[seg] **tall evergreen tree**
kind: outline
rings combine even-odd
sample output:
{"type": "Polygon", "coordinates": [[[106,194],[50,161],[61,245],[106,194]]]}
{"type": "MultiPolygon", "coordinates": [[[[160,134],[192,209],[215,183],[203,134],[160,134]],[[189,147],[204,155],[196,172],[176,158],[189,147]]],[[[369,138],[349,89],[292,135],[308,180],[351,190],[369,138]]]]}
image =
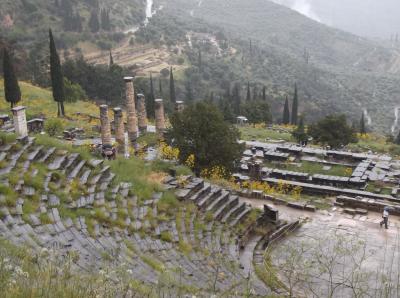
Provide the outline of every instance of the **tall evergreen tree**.
{"type": "Polygon", "coordinates": [[[159,94],[160,98],[163,98],[163,93],[162,80],[160,76],[159,81],[159,94]]]}
{"type": "Polygon", "coordinates": [[[360,122],[360,130],[359,130],[361,134],[365,135],[367,133],[365,121],[365,115],[363,111],[362,114],[360,122]]]}
{"type": "Polygon", "coordinates": [[[193,92],[192,85],[190,80],[188,80],[185,85],[186,93],[186,100],[188,103],[189,105],[189,103],[193,102],[194,98],[193,92]]]}
{"type": "Polygon", "coordinates": [[[21,93],[16,74],[14,68],[12,59],[5,47],[4,49],[3,56],[3,66],[4,82],[4,86],[5,98],[8,103],[10,103],[12,109],[21,99],[21,93]]]}
{"type": "Polygon", "coordinates": [[[303,144],[307,142],[308,138],[308,136],[305,130],[304,119],[303,115],[301,115],[299,121],[299,123],[297,127],[292,133],[293,137],[300,143],[303,144]]]}
{"type": "Polygon", "coordinates": [[[291,124],[293,125],[297,125],[298,121],[298,97],[297,84],[295,84],[294,94],[292,107],[291,124]]]}
{"type": "Polygon", "coordinates": [[[259,97],[257,96],[259,96],[258,92],[257,85],[254,85],[253,90],[253,101],[257,101],[259,97]]]}
{"type": "Polygon", "coordinates": [[[65,116],[64,103],[65,97],[64,86],[64,82],[59,55],[58,55],[51,29],[49,30],[50,48],[50,72],[52,85],[53,97],[56,102],[57,102],[58,106],[58,116],[65,116]]]}
{"type": "Polygon", "coordinates": [[[92,10],[89,21],[88,25],[92,33],[96,33],[97,32],[100,30],[100,25],[99,21],[98,14],[97,10],[92,10]]]}
{"type": "Polygon", "coordinates": [[[241,98],[240,91],[240,87],[239,83],[237,83],[234,85],[232,97],[233,103],[233,109],[234,113],[238,116],[240,113],[241,98]]]}
{"type": "Polygon", "coordinates": [[[198,65],[200,72],[202,69],[202,56],[201,49],[199,49],[198,58],[198,65]]]}
{"type": "Polygon", "coordinates": [[[226,91],[224,95],[224,99],[226,99],[230,104],[232,100],[231,93],[231,86],[229,82],[226,87],[226,91]]]}
{"type": "Polygon", "coordinates": [[[395,144],[400,145],[400,132],[399,132],[395,140],[395,144]]]}
{"type": "Polygon", "coordinates": [[[148,117],[153,118],[155,117],[155,97],[154,86],[153,81],[152,74],[150,71],[150,92],[146,99],[146,108],[148,117]]]}
{"type": "Polygon", "coordinates": [[[215,92],[211,91],[210,98],[210,102],[213,103],[214,103],[214,93],[215,92]]]}
{"type": "Polygon", "coordinates": [[[283,124],[288,125],[286,124],[290,124],[290,118],[289,101],[287,95],[286,97],[283,113],[283,124]]]}
{"type": "Polygon", "coordinates": [[[170,69],[170,100],[172,103],[176,103],[176,92],[174,80],[173,71],[172,66],[170,69]]]}
{"type": "Polygon", "coordinates": [[[268,100],[266,98],[266,88],[267,87],[263,86],[262,95],[262,100],[264,101],[268,100]]]}
{"type": "Polygon", "coordinates": [[[251,97],[250,84],[248,81],[247,85],[247,89],[246,102],[249,102],[251,99],[251,97]]]}
{"type": "Polygon", "coordinates": [[[114,62],[111,50],[110,49],[109,56],[109,66],[111,67],[114,63],[114,62]]]}

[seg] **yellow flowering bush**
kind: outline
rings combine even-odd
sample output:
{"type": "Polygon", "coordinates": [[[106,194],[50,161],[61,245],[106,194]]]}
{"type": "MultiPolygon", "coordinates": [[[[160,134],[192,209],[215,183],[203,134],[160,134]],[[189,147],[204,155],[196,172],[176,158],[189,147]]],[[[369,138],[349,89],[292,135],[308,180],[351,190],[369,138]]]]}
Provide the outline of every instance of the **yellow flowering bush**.
{"type": "Polygon", "coordinates": [[[194,154],[190,154],[186,160],[185,163],[185,165],[191,169],[194,169],[195,165],[195,158],[194,154]]]}
{"type": "Polygon", "coordinates": [[[163,159],[170,160],[174,160],[174,161],[178,160],[178,159],[180,152],[178,148],[174,148],[171,146],[170,146],[164,142],[160,142],[159,149],[160,158],[163,159]]]}
{"type": "Polygon", "coordinates": [[[219,166],[212,166],[214,167],[204,169],[202,170],[200,175],[205,178],[219,180],[217,179],[222,179],[226,177],[227,177],[228,172],[225,167],[219,166]]]}
{"type": "Polygon", "coordinates": [[[271,195],[273,194],[278,195],[286,195],[284,194],[290,195],[296,199],[299,199],[302,192],[302,188],[300,186],[292,187],[283,181],[279,181],[278,185],[275,187],[265,182],[255,181],[244,181],[241,185],[242,188],[252,190],[256,190],[263,191],[263,193],[271,195]]]}

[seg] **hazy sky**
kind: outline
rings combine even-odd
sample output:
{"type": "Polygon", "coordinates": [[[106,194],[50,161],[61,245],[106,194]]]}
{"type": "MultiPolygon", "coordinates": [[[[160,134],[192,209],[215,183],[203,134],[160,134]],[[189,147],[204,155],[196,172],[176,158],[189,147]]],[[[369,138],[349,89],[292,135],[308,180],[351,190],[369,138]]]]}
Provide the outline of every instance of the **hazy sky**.
{"type": "Polygon", "coordinates": [[[338,28],[360,35],[370,37],[390,38],[392,34],[400,33],[400,0],[270,0],[274,2],[285,5],[313,19],[334,27],[338,28]]]}

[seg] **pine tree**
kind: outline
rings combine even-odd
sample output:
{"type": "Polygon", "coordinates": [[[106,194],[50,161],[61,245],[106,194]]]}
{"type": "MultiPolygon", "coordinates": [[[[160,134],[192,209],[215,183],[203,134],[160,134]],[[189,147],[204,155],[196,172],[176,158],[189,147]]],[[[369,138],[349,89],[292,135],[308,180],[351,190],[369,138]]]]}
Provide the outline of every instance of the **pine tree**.
{"type": "Polygon", "coordinates": [[[174,79],[172,66],[170,69],[170,100],[172,103],[176,103],[176,93],[174,79]]]}
{"type": "Polygon", "coordinates": [[[297,84],[295,84],[294,94],[293,101],[292,109],[291,122],[292,125],[297,125],[298,121],[298,99],[297,84]]]}
{"type": "Polygon", "coordinates": [[[155,116],[155,106],[154,108],[155,102],[155,97],[154,86],[153,82],[152,73],[150,73],[150,93],[148,97],[146,99],[146,106],[147,114],[150,118],[154,118],[155,116]]]}
{"type": "Polygon", "coordinates": [[[283,115],[283,124],[288,125],[286,124],[290,124],[290,115],[289,104],[288,97],[286,97],[284,108],[283,115]]]}
{"type": "Polygon", "coordinates": [[[252,101],[251,100],[251,93],[250,88],[250,84],[248,81],[247,85],[247,89],[246,102],[252,101]]]}
{"type": "Polygon", "coordinates": [[[58,103],[58,116],[65,116],[64,103],[65,98],[64,87],[64,82],[59,55],[58,55],[51,29],[49,30],[50,48],[50,70],[52,86],[53,96],[54,100],[58,103]]]}
{"type": "Polygon", "coordinates": [[[98,12],[95,10],[94,9],[91,13],[88,25],[92,33],[95,33],[99,31],[100,30],[100,26],[98,16],[98,12]]]}
{"type": "Polygon", "coordinates": [[[367,133],[365,121],[365,115],[363,111],[362,114],[360,122],[360,132],[363,136],[364,135],[367,133]]]}
{"type": "Polygon", "coordinates": [[[12,109],[21,99],[21,93],[17,78],[15,72],[12,60],[7,50],[4,47],[3,58],[3,66],[4,82],[4,86],[5,98],[8,103],[10,103],[12,109]]]}
{"type": "Polygon", "coordinates": [[[266,88],[267,87],[263,86],[262,95],[262,100],[264,101],[268,100],[266,98],[266,88]]]}

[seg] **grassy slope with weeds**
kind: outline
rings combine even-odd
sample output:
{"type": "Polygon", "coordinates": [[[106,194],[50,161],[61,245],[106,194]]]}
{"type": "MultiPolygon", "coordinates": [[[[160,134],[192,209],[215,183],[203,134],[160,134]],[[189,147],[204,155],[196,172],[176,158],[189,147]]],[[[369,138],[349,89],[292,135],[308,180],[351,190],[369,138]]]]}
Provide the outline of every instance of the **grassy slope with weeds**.
{"type": "MultiPolygon", "coordinates": [[[[28,108],[26,110],[28,120],[38,117],[44,117],[48,119],[55,118],[57,117],[57,105],[52,96],[52,92],[49,90],[34,86],[28,83],[23,82],[19,82],[23,99],[17,104],[28,108]]],[[[67,118],[61,120],[65,128],[74,127],[81,127],[88,131],[90,131],[93,125],[99,124],[99,121],[95,120],[90,123],[86,121],[86,117],[75,115],[78,112],[95,116],[99,115],[98,107],[93,103],[89,101],[80,101],[73,103],[65,103],[65,106],[67,118]]],[[[11,117],[10,104],[4,99],[4,84],[3,79],[0,79],[0,114],[9,114],[11,117]]]]}

